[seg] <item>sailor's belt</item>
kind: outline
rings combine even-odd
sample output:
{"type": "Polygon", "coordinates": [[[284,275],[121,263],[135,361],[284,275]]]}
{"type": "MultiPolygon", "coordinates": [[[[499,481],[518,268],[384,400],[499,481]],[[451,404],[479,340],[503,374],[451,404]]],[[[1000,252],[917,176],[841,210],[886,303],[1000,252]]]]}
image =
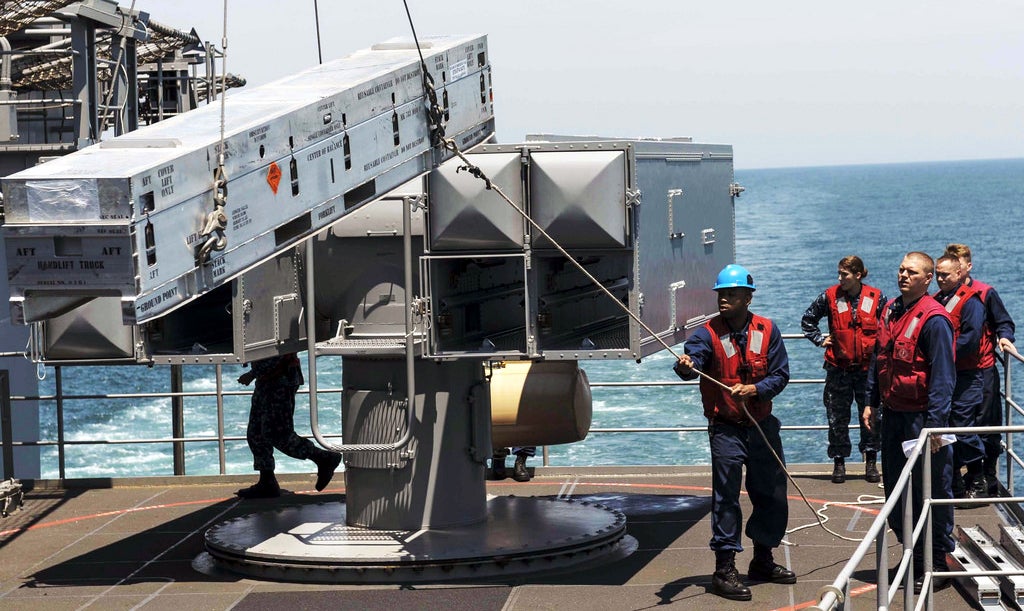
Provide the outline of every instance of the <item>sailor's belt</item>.
{"type": "Polygon", "coordinates": [[[754,422],[748,419],[740,421],[722,418],[723,417],[714,417],[709,421],[713,424],[725,424],[742,428],[748,428],[753,426],[754,422]]]}

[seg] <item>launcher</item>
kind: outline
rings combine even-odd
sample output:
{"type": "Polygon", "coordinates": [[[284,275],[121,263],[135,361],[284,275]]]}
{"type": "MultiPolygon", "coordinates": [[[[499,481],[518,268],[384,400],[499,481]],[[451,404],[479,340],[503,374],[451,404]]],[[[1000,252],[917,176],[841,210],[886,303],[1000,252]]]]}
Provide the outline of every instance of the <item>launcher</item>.
{"type": "MultiPolygon", "coordinates": [[[[13,320],[37,322],[67,312],[99,296],[119,298],[123,324],[143,323],[163,315],[224,284],[444,160],[444,151],[432,146],[423,74],[415,45],[398,41],[381,44],[264,86],[229,96],[223,106],[215,104],[138,130],[10,176],[3,180],[6,244],[13,320]]],[[[430,37],[421,42],[424,61],[444,113],[446,132],[464,150],[488,138],[494,130],[486,36],[430,37]]]]}

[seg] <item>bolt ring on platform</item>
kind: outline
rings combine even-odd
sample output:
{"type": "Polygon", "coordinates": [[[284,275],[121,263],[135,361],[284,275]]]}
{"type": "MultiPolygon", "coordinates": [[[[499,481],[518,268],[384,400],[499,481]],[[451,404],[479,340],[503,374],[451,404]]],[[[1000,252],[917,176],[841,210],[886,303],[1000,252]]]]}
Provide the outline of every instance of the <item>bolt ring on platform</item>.
{"type": "Polygon", "coordinates": [[[337,502],[285,508],[237,517],[210,528],[205,535],[206,549],[217,564],[233,572],[264,579],[327,583],[376,583],[446,581],[545,572],[592,563],[630,553],[624,547],[626,519],[622,513],[604,506],[563,499],[528,497],[494,497],[487,502],[487,519],[471,525],[413,531],[376,530],[345,525],[345,504],[337,502]]]}

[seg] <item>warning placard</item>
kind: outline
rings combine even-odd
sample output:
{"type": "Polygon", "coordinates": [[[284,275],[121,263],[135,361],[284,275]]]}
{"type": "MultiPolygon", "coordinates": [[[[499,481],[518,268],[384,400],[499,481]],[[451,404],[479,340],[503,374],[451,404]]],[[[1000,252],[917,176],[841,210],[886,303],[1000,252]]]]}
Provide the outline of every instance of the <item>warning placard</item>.
{"type": "Polygon", "coordinates": [[[275,195],[277,193],[282,174],[280,169],[276,162],[271,162],[268,169],[266,180],[275,195]]]}

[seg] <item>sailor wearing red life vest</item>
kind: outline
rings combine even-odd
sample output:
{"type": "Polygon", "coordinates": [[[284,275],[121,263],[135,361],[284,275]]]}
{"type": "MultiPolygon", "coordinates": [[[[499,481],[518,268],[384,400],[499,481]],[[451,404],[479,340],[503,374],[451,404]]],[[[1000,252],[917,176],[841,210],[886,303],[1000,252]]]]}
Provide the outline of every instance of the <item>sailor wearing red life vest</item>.
{"type": "MultiPolygon", "coordinates": [[[[980,359],[979,366],[983,380],[983,394],[982,405],[976,420],[978,426],[1000,426],[1003,422],[1003,410],[1000,398],[1000,379],[995,363],[995,351],[997,347],[1002,351],[1017,354],[1015,346],[1015,325],[1002,300],[994,288],[971,277],[972,259],[970,248],[964,244],[949,244],[946,249],[947,253],[958,257],[966,276],[962,282],[977,289],[985,308],[985,326],[979,351],[980,359]]],[[[980,434],[986,453],[983,467],[989,496],[999,496],[997,469],[999,455],[1002,451],[1002,435],[998,433],[980,434]]]]}
{"type": "MultiPolygon", "coordinates": [[[[936,279],[939,289],[934,298],[944,306],[952,321],[955,339],[956,383],[953,393],[949,421],[950,427],[974,427],[983,401],[983,379],[979,364],[985,314],[984,306],[976,289],[961,283],[965,275],[958,258],[949,254],[945,254],[936,261],[936,279]]],[[[986,496],[986,484],[983,472],[984,446],[979,435],[971,432],[958,435],[953,451],[953,480],[952,489],[955,498],[974,498],[986,496]],[[967,474],[961,478],[962,467],[966,467],[967,474]]],[[[990,355],[992,349],[990,345],[986,349],[990,355]]]]}
{"type": "Polygon", "coordinates": [[[739,499],[744,465],[747,469],[746,489],[754,508],[744,531],[754,543],[754,553],[747,572],[750,580],[787,584],[797,582],[793,572],[774,562],[772,550],[782,542],[788,518],[787,481],[783,465],[778,460],[784,460],[779,420],[771,414],[772,398],[784,389],[789,379],[788,358],[779,329],[768,319],[748,312],[755,286],[747,268],[731,263],[720,272],[714,287],[718,298],[719,315],[694,332],[684,345],[685,352],[674,367],[681,379],[697,378],[696,369],[722,382],[728,390],[702,377],[700,384],[704,413],[707,418],[712,462],[712,536],[709,546],[716,554],[716,569],[712,577],[711,592],[731,600],[751,600],[751,591],[740,579],[735,564],[735,554],[743,550],[741,543],[742,514],[739,499]],[[755,422],[768,440],[767,446],[755,426],[755,422]]]}
{"type": "Polygon", "coordinates": [[[865,393],[868,367],[874,354],[879,323],[886,301],[880,290],[862,282],[868,273],[860,257],[850,255],[840,260],[837,265],[838,283],[819,294],[803,314],[801,325],[805,337],[817,346],[825,348],[823,367],[826,371],[823,400],[829,425],[828,457],[834,460],[833,483],[843,483],[846,477],[845,460],[850,456],[852,447],[849,432],[852,403],[857,402],[860,433],[858,449],[865,458],[865,480],[874,483],[881,481],[876,462],[879,446],[878,435],[866,428],[860,415],[866,405],[865,393]],[[824,338],[818,324],[825,316],[828,322],[829,335],[824,338]]]}
{"type": "MultiPolygon", "coordinates": [[[[907,461],[901,445],[904,441],[916,439],[924,428],[947,426],[955,377],[953,328],[946,311],[927,293],[934,271],[933,259],[923,252],[910,252],[903,258],[898,273],[898,282],[901,295],[887,304],[880,330],[875,366],[870,369],[867,392],[869,405],[864,412],[865,423],[873,430],[880,427],[884,490],[887,499],[893,492],[893,487],[907,461]]],[[[941,571],[947,569],[946,554],[954,549],[953,530],[953,508],[949,505],[932,505],[933,569],[941,571]]],[[[931,464],[931,499],[951,499],[952,451],[937,435],[930,438],[931,464]]],[[[921,462],[913,472],[912,499],[912,517],[915,522],[920,519],[923,503],[921,462]]],[[[916,587],[921,588],[924,572],[923,541],[919,540],[913,551],[916,587]]],[[[893,511],[887,523],[901,541],[903,536],[903,511],[893,511]]],[[[935,578],[932,583],[935,589],[949,586],[949,578],[935,578]]]]}

